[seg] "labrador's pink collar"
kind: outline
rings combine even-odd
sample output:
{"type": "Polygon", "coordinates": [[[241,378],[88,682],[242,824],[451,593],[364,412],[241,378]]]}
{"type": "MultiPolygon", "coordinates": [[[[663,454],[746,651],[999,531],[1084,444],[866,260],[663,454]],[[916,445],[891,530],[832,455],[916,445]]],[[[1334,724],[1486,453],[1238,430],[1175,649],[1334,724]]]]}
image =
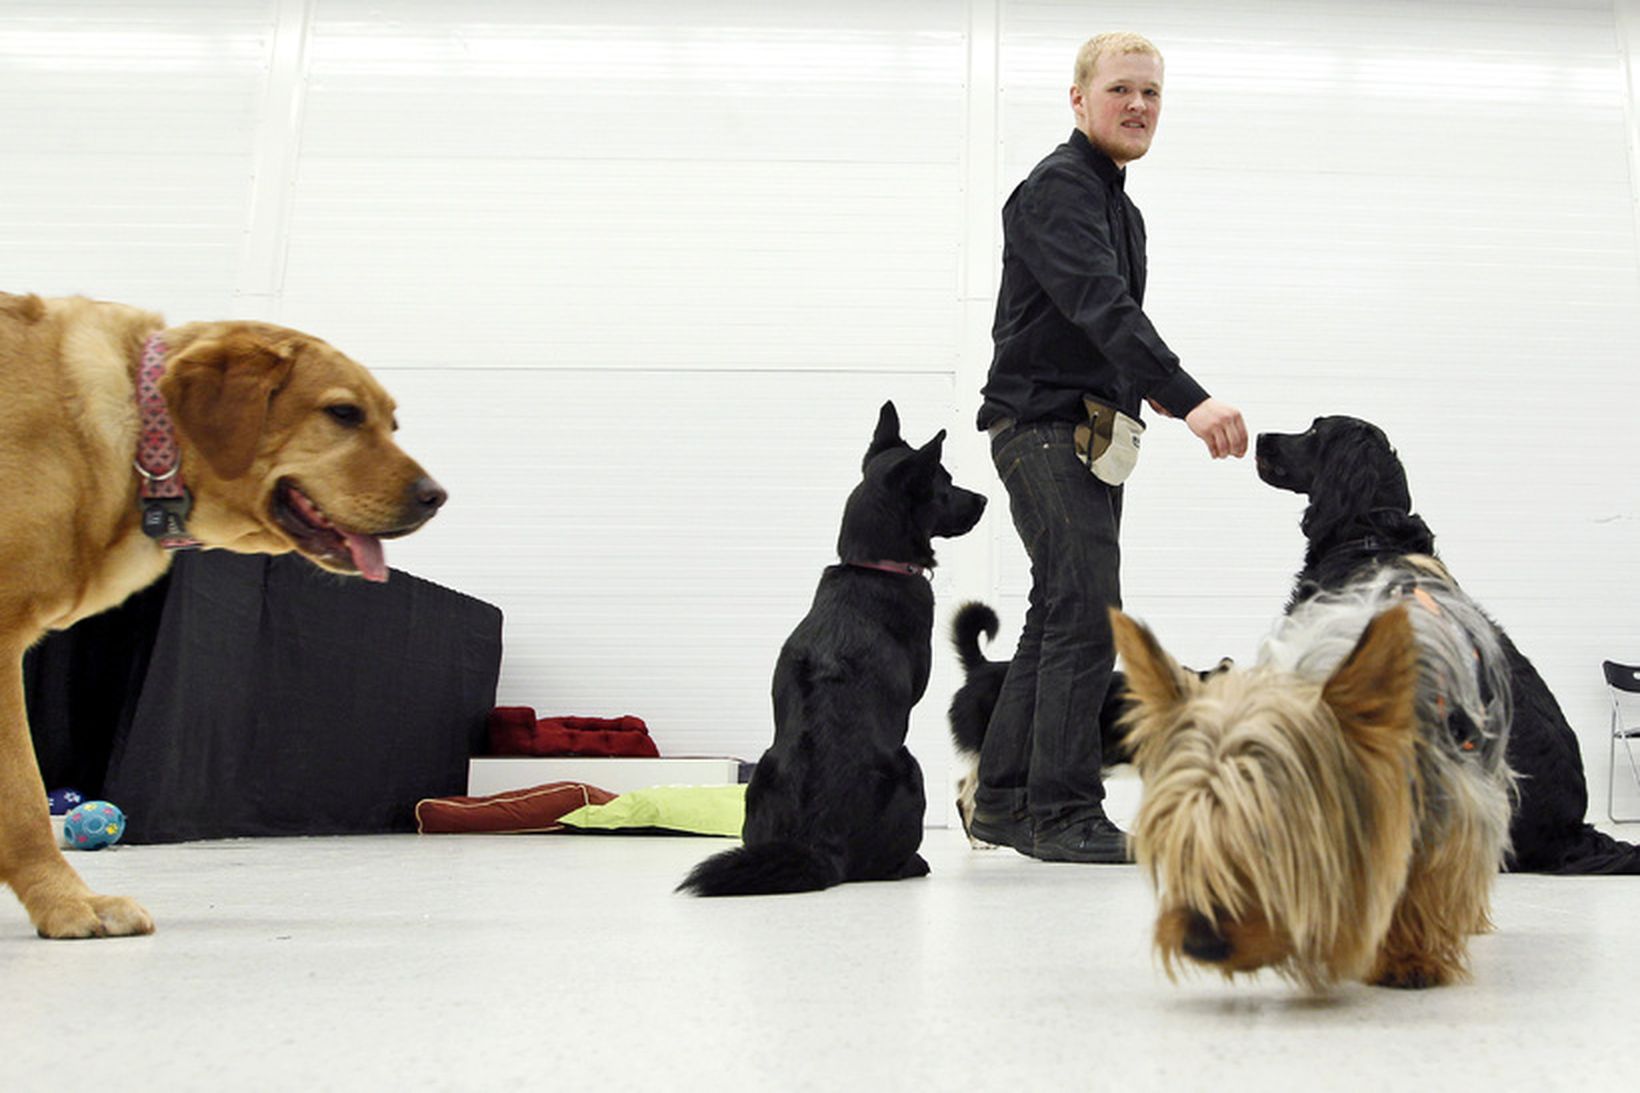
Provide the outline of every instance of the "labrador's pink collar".
{"type": "Polygon", "coordinates": [[[166,346],[156,332],[145,343],[137,377],[136,391],[140,418],[139,440],[134,465],[140,479],[139,493],[143,530],[162,547],[173,550],[200,546],[199,541],[186,534],[186,519],[192,501],[180,474],[180,453],[173,425],[158,383],[164,372],[166,346]]]}

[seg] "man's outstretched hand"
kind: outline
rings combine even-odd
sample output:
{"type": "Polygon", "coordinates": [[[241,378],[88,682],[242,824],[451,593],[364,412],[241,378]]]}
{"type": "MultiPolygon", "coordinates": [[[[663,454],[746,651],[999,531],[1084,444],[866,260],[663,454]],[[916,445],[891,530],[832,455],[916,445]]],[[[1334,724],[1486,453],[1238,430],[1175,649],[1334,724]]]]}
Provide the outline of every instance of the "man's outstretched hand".
{"type": "Polygon", "coordinates": [[[1248,445],[1248,433],[1240,411],[1216,398],[1208,397],[1186,415],[1185,422],[1192,432],[1205,443],[1213,459],[1219,459],[1229,456],[1240,458],[1245,455],[1248,445]]]}

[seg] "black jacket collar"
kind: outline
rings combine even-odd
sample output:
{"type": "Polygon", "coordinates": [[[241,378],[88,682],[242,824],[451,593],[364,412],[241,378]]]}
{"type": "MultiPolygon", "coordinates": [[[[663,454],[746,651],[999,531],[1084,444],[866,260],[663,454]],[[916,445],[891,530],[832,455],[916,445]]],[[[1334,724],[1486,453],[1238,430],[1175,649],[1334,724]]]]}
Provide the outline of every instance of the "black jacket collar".
{"type": "Polygon", "coordinates": [[[1125,169],[1117,167],[1112,159],[1094,145],[1080,129],[1074,129],[1067,143],[1107,184],[1119,190],[1125,189],[1125,169]]]}

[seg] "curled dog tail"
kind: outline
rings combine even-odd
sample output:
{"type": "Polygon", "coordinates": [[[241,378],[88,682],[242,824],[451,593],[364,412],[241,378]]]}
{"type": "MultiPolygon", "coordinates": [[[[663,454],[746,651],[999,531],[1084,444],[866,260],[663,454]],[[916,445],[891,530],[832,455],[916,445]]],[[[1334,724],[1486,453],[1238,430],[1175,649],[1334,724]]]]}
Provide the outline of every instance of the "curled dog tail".
{"type": "Polygon", "coordinates": [[[950,640],[966,672],[970,673],[989,662],[980,649],[979,635],[983,633],[988,642],[994,640],[999,630],[999,620],[993,609],[983,602],[971,601],[962,605],[953,617],[950,629],[950,640]]]}
{"type": "Polygon", "coordinates": [[[842,883],[842,867],[834,857],[812,847],[788,840],[732,848],[698,863],[676,890],[704,896],[757,895],[817,891],[842,883]]]}

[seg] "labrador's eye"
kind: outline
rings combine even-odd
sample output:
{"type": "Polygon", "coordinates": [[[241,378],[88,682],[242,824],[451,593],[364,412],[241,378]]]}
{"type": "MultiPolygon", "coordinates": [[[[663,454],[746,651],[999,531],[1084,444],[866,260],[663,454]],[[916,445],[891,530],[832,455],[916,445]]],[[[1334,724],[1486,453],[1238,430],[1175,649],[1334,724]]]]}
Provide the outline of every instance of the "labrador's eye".
{"type": "Polygon", "coordinates": [[[355,428],[363,424],[364,420],[364,411],[359,407],[352,404],[337,404],[325,408],[325,412],[334,420],[344,427],[355,428]]]}

